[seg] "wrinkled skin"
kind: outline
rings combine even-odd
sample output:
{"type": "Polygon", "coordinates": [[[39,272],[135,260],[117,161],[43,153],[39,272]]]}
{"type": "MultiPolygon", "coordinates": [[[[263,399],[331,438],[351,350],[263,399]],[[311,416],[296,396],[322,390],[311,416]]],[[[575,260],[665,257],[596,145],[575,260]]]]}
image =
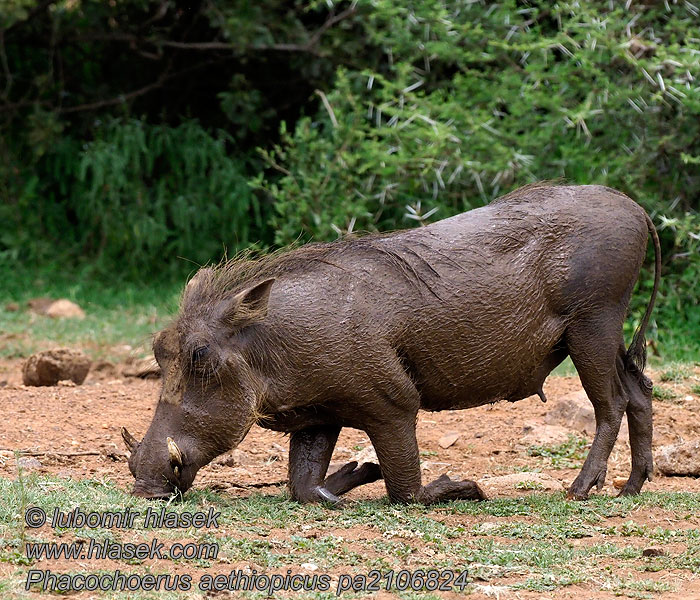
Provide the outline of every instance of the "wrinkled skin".
{"type": "Polygon", "coordinates": [[[472,480],[454,481],[445,476],[422,486],[415,429],[418,410],[464,409],[502,400],[515,401],[541,392],[544,379],[568,354],[596,411],[596,435],[585,464],[568,492],[571,498],[584,499],[594,485],[602,486],[609,458],[624,412],[628,413],[633,470],[622,494],[637,494],[652,471],[651,383],[642,373],[645,349],[644,335],[658,285],[659,239],[643,209],[621,193],[599,186],[560,187],[538,184],[515,191],[485,207],[417,229],[305,247],[254,261],[242,257],[214,268],[202,268],[185,288],[179,314],[173,325],[156,336],[153,350],[163,373],[163,386],[154,419],[140,444],[125,431],[136,495],[159,498],[189,488],[199,468],[241,442],[253,423],[290,434],[289,485],[292,496],[301,502],[338,501],[340,496],[356,486],[383,478],[391,501],[431,503],[453,499],[484,499],[483,493],[472,480]],[[656,252],[656,279],[648,309],[629,350],[623,344],[622,328],[627,306],[644,257],[649,232],[656,252]],[[326,478],[329,461],[342,426],[366,431],[377,453],[379,465],[350,463],[326,478]]]}

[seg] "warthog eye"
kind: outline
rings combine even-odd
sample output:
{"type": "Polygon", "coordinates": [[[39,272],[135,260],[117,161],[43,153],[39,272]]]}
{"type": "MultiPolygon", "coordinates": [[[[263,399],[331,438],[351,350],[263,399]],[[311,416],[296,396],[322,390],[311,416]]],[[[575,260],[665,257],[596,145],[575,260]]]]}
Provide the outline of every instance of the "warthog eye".
{"type": "Polygon", "coordinates": [[[199,346],[193,350],[191,358],[192,364],[195,365],[205,359],[209,352],[209,348],[206,346],[199,346]]]}

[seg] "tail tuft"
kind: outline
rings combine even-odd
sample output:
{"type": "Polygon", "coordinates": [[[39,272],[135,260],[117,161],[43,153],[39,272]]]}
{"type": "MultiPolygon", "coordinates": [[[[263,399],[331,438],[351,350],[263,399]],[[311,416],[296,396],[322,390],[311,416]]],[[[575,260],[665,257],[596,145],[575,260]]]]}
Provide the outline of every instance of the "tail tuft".
{"type": "Polygon", "coordinates": [[[646,364],[647,355],[646,346],[646,342],[644,332],[639,329],[635,333],[632,341],[625,357],[625,361],[627,368],[631,370],[630,365],[633,365],[640,373],[644,371],[646,364]]]}

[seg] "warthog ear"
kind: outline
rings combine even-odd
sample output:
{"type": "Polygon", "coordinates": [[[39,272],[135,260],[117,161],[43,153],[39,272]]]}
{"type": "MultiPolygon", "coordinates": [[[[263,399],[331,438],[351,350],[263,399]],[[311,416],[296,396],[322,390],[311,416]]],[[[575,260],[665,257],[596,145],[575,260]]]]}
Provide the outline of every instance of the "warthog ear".
{"type": "Polygon", "coordinates": [[[222,319],[229,325],[241,326],[264,319],[268,311],[268,304],[271,288],[275,280],[273,277],[239,292],[228,302],[223,314],[222,319]]]}

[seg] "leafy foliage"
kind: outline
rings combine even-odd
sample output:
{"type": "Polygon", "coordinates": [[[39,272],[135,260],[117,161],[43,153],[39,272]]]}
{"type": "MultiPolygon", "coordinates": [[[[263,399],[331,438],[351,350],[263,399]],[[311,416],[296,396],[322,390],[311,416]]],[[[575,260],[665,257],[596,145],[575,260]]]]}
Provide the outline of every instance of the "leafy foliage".
{"type": "Polygon", "coordinates": [[[50,258],[53,251],[68,248],[90,257],[104,269],[113,268],[136,275],[142,269],[155,272],[171,271],[174,265],[163,257],[181,257],[201,263],[217,258],[227,249],[247,246],[256,241],[262,224],[258,201],[252,196],[243,173],[243,163],[227,155],[226,144],[232,138],[222,131],[212,136],[195,121],[187,121],[177,127],[147,125],[139,120],[112,120],[95,129],[95,139],[80,147],[70,138],[59,140],[38,166],[43,177],[33,176],[20,197],[0,208],[0,218],[14,225],[3,230],[0,241],[7,248],[6,255],[17,260],[23,247],[37,258],[50,258]],[[38,194],[48,201],[37,201],[38,194]]]}
{"type": "MultiPolygon", "coordinates": [[[[700,325],[700,312],[690,309],[700,295],[700,222],[697,214],[700,185],[697,162],[700,133],[700,53],[691,31],[699,22],[697,11],[688,3],[637,5],[609,2],[535,2],[465,3],[440,0],[404,5],[379,0],[371,3],[370,16],[364,23],[367,38],[383,49],[383,63],[375,69],[340,69],[316,116],[299,119],[293,133],[282,127],[280,144],[260,150],[266,163],[282,176],[261,175],[253,182],[275,200],[276,243],[286,243],[300,236],[328,240],[354,229],[377,230],[396,228],[443,217],[478,206],[526,182],[557,178],[576,183],[601,183],[621,190],[643,204],[656,220],[663,242],[664,280],[656,320],[675,332],[657,331],[668,345],[681,346],[681,356],[692,356],[692,349],[680,340],[693,338],[700,325]]],[[[631,332],[647,305],[653,278],[649,268],[632,305],[634,320],[627,325],[631,332]]]]}
{"type": "MultiPolygon", "coordinates": [[[[618,188],[640,202],[652,215],[663,241],[663,284],[650,332],[662,353],[673,346],[677,359],[694,357],[700,310],[694,307],[700,295],[700,118],[700,53],[697,34],[700,12],[693,3],[673,0],[663,2],[503,0],[498,2],[447,0],[396,3],[387,0],[197,3],[125,0],[119,2],[10,0],[0,19],[0,215],[12,225],[0,234],[0,257],[43,260],[55,252],[92,261],[103,272],[125,264],[140,275],[184,271],[175,264],[177,254],[199,262],[253,242],[282,245],[298,239],[328,240],[358,230],[377,231],[424,224],[481,205],[529,181],[559,178],[576,183],[599,183],[618,188]]],[[[628,334],[637,325],[651,293],[652,273],[648,266],[633,302],[628,334]]]]}

